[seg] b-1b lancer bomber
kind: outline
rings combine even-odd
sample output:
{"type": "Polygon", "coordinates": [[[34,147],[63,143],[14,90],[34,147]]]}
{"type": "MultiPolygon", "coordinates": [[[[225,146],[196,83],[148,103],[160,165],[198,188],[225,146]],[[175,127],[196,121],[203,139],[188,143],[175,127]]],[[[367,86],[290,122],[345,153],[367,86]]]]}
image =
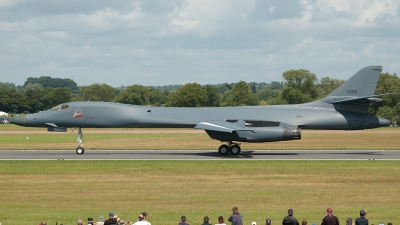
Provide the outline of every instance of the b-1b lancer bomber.
{"type": "Polygon", "coordinates": [[[84,154],[84,149],[82,142],[82,128],[186,128],[203,129],[211,138],[227,143],[220,146],[217,151],[222,155],[230,153],[236,155],[240,153],[241,149],[238,142],[269,142],[301,139],[301,129],[348,130],[355,130],[375,128],[389,125],[388,120],[372,115],[368,115],[369,103],[382,101],[381,95],[374,95],[375,89],[382,70],[382,66],[368,66],[359,71],[325,98],[312,102],[303,104],[260,106],[197,108],[158,107],[132,105],[107,102],[72,102],[61,104],[47,111],[16,117],[11,120],[12,123],[22,126],[35,127],[47,127],[48,131],[58,131],[65,132],[67,127],[78,128],[78,146],[76,150],[76,154],[84,154]]]}

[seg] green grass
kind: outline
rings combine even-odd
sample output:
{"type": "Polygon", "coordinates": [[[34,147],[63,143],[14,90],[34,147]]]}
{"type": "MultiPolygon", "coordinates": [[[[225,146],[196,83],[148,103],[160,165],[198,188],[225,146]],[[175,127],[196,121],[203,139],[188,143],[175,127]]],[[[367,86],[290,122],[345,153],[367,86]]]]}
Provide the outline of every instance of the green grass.
{"type": "Polygon", "coordinates": [[[370,223],[400,221],[399,211],[400,207],[400,165],[398,161],[109,161],[0,161],[0,223],[5,224],[17,223],[34,224],[44,220],[51,224],[55,223],[72,224],[79,218],[106,216],[109,211],[113,211],[123,219],[135,220],[139,212],[146,210],[149,214],[149,220],[154,224],[177,224],[181,215],[187,215],[189,224],[200,224],[203,217],[208,214],[213,224],[220,215],[226,218],[231,214],[231,207],[237,205],[244,218],[246,225],[254,221],[263,225],[266,218],[271,218],[274,224],[279,224],[289,208],[293,208],[296,216],[300,221],[305,219],[310,223],[319,223],[327,207],[332,207],[343,225],[347,217],[356,218],[360,209],[367,209],[370,223]]]}

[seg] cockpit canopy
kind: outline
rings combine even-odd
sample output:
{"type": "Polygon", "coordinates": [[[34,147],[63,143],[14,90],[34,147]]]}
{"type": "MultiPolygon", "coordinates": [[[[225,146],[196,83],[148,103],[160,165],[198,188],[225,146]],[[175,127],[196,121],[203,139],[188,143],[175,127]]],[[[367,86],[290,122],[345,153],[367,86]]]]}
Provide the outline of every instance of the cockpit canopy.
{"type": "Polygon", "coordinates": [[[59,105],[52,107],[54,108],[49,109],[49,111],[61,110],[65,110],[69,109],[69,105],[65,104],[61,104],[59,105]]]}

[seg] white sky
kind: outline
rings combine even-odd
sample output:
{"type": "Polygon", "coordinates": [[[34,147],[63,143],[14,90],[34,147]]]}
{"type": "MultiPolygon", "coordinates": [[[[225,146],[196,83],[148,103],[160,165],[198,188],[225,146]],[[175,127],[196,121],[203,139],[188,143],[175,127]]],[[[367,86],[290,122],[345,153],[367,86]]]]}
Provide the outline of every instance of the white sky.
{"type": "Polygon", "coordinates": [[[146,85],[158,85],[181,84],[196,82],[202,84],[230,83],[239,81],[260,82],[282,81],[282,73],[291,69],[306,69],[316,74],[319,78],[327,76],[346,80],[364,66],[383,65],[385,72],[400,74],[400,2],[396,0],[241,0],[141,0],[137,1],[115,0],[73,0],[63,1],[41,0],[0,0],[0,82],[11,82],[21,86],[30,77],[47,76],[72,79],[79,85],[89,85],[95,83],[105,83],[115,87],[137,84],[146,85]]]}

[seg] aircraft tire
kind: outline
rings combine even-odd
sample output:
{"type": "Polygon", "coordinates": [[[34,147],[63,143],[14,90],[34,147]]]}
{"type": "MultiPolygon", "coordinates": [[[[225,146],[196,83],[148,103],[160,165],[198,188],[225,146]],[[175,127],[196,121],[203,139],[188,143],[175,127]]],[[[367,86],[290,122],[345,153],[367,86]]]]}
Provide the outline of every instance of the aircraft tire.
{"type": "Polygon", "coordinates": [[[241,150],[240,146],[235,144],[236,145],[232,145],[230,150],[232,155],[236,155],[240,154],[241,150]]]}
{"type": "Polygon", "coordinates": [[[225,155],[229,153],[229,151],[230,151],[228,146],[226,145],[221,145],[218,150],[218,151],[220,155],[225,155]]]}
{"type": "Polygon", "coordinates": [[[79,147],[76,149],[76,153],[79,154],[84,154],[84,148],[83,147],[79,147]]]}

